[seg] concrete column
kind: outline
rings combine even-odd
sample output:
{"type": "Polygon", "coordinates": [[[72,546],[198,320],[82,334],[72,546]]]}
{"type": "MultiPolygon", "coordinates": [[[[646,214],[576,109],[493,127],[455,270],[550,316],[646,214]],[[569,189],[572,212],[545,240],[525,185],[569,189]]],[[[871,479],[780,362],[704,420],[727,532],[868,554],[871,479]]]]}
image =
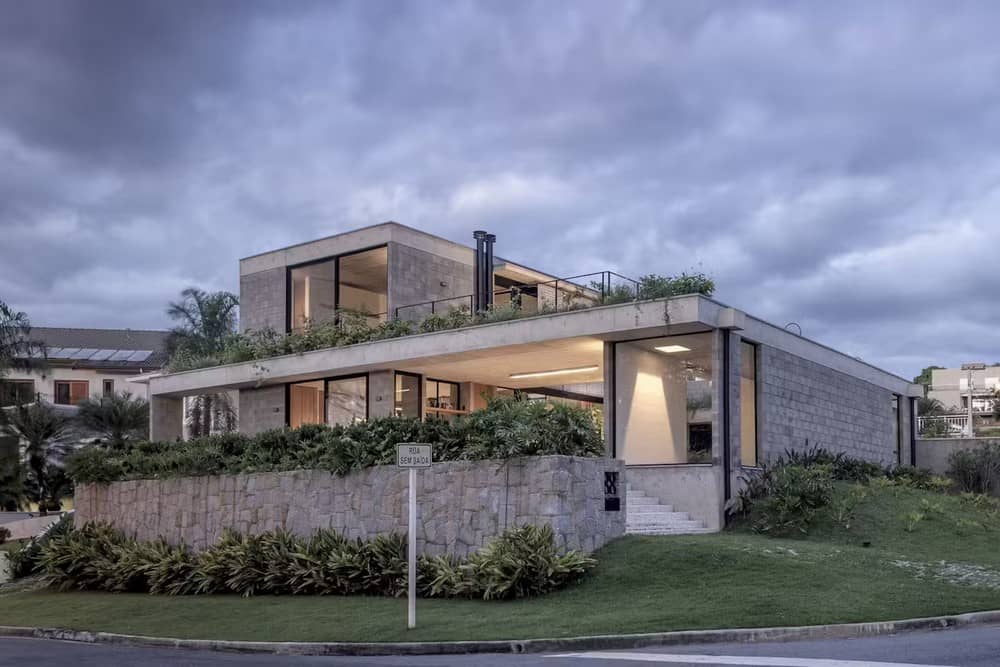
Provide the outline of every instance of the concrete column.
{"type": "Polygon", "coordinates": [[[163,396],[153,396],[150,401],[150,441],[174,441],[183,439],[184,416],[183,407],[183,399],[163,396]]]}
{"type": "Polygon", "coordinates": [[[615,451],[615,418],[616,396],[615,389],[616,383],[614,343],[604,341],[603,346],[603,414],[605,451],[608,458],[621,458],[620,454],[615,451]]]}
{"type": "Polygon", "coordinates": [[[395,373],[391,370],[375,371],[369,373],[368,386],[368,410],[369,418],[387,417],[394,415],[395,393],[395,373]]]}

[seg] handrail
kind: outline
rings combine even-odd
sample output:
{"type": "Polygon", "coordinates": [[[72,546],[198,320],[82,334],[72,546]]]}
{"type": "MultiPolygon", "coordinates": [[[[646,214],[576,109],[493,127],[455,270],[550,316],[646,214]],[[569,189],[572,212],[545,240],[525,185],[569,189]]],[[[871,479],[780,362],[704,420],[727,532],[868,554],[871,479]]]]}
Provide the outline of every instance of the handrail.
{"type": "MultiPolygon", "coordinates": [[[[513,286],[505,289],[494,289],[494,297],[508,295],[517,308],[523,308],[523,300],[525,296],[534,297],[536,310],[543,305],[538,288],[551,287],[553,291],[551,297],[551,303],[544,303],[555,311],[589,307],[581,304],[579,295],[584,294],[583,300],[591,302],[590,306],[636,300],[640,297],[640,282],[612,271],[603,271],[513,286]],[[561,305],[559,296],[560,291],[574,293],[573,297],[565,297],[561,305]],[[589,285],[575,281],[587,278],[599,278],[599,280],[591,280],[589,285]],[[535,294],[529,294],[534,289],[535,294]]],[[[461,302],[459,307],[465,308],[467,300],[469,312],[473,311],[474,295],[468,294],[398,306],[393,310],[394,319],[400,319],[400,313],[429,307],[430,313],[435,315],[439,306],[461,302]]]]}

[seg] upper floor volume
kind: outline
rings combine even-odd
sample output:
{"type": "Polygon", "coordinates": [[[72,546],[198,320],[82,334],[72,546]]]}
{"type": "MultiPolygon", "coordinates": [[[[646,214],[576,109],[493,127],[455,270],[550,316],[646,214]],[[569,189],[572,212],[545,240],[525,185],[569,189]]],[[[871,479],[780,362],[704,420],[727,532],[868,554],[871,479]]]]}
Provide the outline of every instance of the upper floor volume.
{"type": "Polygon", "coordinates": [[[365,312],[372,325],[392,318],[413,321],[457,307],[476,313],[494,307],[515,307],[522,313],[557,311],[605,303],[611,293],[635,293],[637,282],[609,271],[561,278],[495,256],[492,249],[496,237],[480,230],[474,233],[475,249],[393,222],[388,222],[245,258],[240,261],[241,330],[246,331],[270,329],[287,333],[332,320],[338,312],[346,310],[365,312]]]}

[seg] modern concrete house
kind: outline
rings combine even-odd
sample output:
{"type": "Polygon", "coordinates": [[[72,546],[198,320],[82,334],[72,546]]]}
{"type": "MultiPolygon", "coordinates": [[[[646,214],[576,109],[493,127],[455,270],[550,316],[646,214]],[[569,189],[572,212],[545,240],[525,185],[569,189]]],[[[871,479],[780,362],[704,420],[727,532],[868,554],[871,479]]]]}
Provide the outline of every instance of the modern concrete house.
{"type": "Polygon", "coordinates": [[[607,455],[626,463],[628,526],[635,532],[717,530],[746,470],[789,449],[820,446],[884,464],[912,462],[914,453],[914,399],[922,394],[921,386],[699,294],[647,301],[627,297],[634,282],[609,272],[563,279],[492,255],[493,236],[477,231],[475,249],[390,222],[246,258],[240,261],[241,328],[290,331],[333,317],[340,308],[365,309],[373,320],[416,319],[454,307],[518,307],[527,317],[150,378],[152,438],[173,439],[182,436],[182,397],[226,390],[239,391],[240,430],[250,433],[313,422],[341,423],[388,415],[455,417],[482,406],[488,397],[518,390],[537,400],[570,401],[602,413],[607,455]]]}
{"type": "Polygon", "coordinates": [[[931,373],[931,382],[927,394],[928,398],[937,399],[951,412],[964,413],[968,410],[970,389],[971,389],[973,412],[977,414],[992,412],[994,403],[1000,390],[1000,365],[995,364],[989,365],[983,364],[983,367],[970,370],[964,370],[959,368],[933,369],[931,373]]]}

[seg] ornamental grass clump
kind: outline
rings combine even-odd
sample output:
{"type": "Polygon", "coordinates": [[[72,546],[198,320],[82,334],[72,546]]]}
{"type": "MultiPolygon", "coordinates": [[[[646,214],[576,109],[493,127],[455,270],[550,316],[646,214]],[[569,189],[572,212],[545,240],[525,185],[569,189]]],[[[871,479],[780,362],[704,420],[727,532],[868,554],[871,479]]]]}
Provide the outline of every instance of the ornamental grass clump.
{"type": "MultiPolygon", "coordinates": [[[[39,563],[50,585],[61,590],[97,590],[113,592],[143,592],[168,595],[238,594],[246,597],[264,594],[297,595],[309,594],[402,596],[407,589],[406,537],[397,533],[383,534],[368,540],[349,540],[334,530],[319,530],[306,540],[282,529],[249,536],[227,530],[218,542],[197,554],[185,545],[171,546],[162,541],[138,542],[106,524],[89,524],[57,536],[42,548],[39,563]]],[[[597,563],[592,557],[576,552],[558,553],[551,527],[523,526],[502,533],[479,552],[466,559],[420,556],[418,568],[418,592],[425,597],[454,597],[487,599],[510,599],[540,596],[580,580],[597,563]]]]}

